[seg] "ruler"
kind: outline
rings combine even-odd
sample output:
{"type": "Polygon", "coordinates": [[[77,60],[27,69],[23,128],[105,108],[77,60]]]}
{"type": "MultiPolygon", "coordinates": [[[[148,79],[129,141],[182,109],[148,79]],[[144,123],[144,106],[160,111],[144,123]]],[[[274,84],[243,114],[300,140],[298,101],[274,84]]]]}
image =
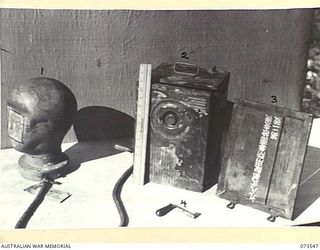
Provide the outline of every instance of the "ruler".
{"type": "Polygon", "coordinates": [[[133,171],[134,183],[137,185],[144,185],[146,181],[146,164],[147,142],[148,130],[149,114],[150,98],[151,84],[151,80],[152,64],[140,64],[139,76],[137,106],[136,117],[135,138],[135,142],[133,164],[133,171]]]}

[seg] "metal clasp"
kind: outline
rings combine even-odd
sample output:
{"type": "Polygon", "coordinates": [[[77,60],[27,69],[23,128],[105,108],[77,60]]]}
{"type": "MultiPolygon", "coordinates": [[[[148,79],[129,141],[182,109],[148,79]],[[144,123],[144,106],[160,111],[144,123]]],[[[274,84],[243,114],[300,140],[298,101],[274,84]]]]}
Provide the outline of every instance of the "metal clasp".
{"type": "Polygon", "coordinates": [[[231,202],[226,206],[226,207],[230,209],[234,209],[236,204],[237,203],[231,202]]]}

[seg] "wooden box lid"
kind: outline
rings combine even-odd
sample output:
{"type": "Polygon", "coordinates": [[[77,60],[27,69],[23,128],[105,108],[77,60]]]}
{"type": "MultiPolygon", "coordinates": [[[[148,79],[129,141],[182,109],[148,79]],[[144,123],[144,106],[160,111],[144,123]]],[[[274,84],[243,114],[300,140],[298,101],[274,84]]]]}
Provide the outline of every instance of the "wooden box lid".
{"type": "Polygon", "coordinates": [[[152,83],[161,83],[166,84],[186,87],[212,91],[218,90],[224,84],[229,80],[230,74],[229,72],[220,72],[213,69],[208,70],[200,67],[194,64],[185,63],[177,62],[174,64],[163,63],[153,70],[152,75],[152,83]]]}
{"type": "Polygon", "coordinates": [[[312,115],[274,106],[248,101],[239,101],[235,103],[223,153],[221,169],[218,182],[217,193],[218,196],[229,200],[233,203],[238,203],[256,208],[269,213],[274,216],[278,216],[293,220],[293,212],[305,155],[310,131],[312,123],[312,115]]]}

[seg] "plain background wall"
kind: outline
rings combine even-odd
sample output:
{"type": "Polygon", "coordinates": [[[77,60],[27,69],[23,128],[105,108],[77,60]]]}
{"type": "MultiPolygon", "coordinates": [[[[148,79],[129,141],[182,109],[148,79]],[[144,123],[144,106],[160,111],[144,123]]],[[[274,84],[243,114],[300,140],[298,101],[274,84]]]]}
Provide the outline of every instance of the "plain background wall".
{"type": "MultiPolygon", "coordinates": [[[[310,36],[313,10],[209,11],[146,11],[42,10],[0,9],[0,32],[1,52],[0,56],[1,100],[1,147],[8,147],[6,103],[8,92],[13,86],[22,82],[26,79],[42,75],[58,79],[71,88],[77,99],[79,109],[88,106],[98,105],[113,108],[133,116],[134,112],[136,85],[140,63],[150,63],[156,67],[162,62],[173,63],[177,61],[193,62],[206,69],[216,66],[218,70],[231,71],[229,99],[243,98],[271,104],[273,94],[278,97],[276,105],[299,110],[302,93],[302,84],[305,78],[306,58],[310,36]],[[189,59],[182,59],[180,54],[185,51],[189,59]]],[[[75,137],[72,129],[66,137],[66,141],[74,141],[75,137]]]]}

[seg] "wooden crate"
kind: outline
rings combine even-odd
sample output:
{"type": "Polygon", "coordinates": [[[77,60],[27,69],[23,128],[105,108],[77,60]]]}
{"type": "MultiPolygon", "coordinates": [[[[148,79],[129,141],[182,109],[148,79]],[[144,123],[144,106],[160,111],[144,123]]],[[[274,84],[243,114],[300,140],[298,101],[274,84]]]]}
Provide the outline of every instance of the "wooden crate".
{"type": "Polygon", "coordinates": [[[226,100],[229,76],[229,72],[211,72],[197,67],[196,73],[177,73],[180,66],[184,69],[195,69],[189,64],[177,63],[174,65],[166,64],[162,64],[153,71],[152,76],[152,80],[149,135],[147,150],[147,171],[151,182],[178,187],[189,190],[200,192],[204,191],[217,183],[219,174],[220,166],[219,161],[222,136],[226,127],[226,115],[230,109],[226,100]]]}
{"type": "Polygon", "coordinates": [[[274,106],[247,101],[240,101],[235,103],[223,155],[217,190],[217,196],[230,200],[234,204],[240,203],[270,213],[274,218],[278,216],[290,219],[294,219],[294,209],[298,191],[310,130],[312,123],[312,115],[306,113],[298,112],[274,106]]]}

